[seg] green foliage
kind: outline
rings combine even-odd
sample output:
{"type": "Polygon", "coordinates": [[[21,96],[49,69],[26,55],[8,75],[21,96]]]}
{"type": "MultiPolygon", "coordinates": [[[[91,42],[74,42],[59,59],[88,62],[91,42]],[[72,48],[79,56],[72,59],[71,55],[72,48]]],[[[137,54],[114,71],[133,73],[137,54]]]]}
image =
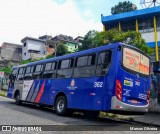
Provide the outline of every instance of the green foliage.
{"type": "Polygon", "coordinates": [[[11,68],[0,68],[0,71],[2,71],[6,73],[7,74],[11,74],[12,70],[11,68]]]}
{"type": "Polygon", "coordinates": [[[47,59],[55,57],[52,55],[47,55],[46,58],[47,59]]]}
{"type": "Polygon", "coordinates": [[[115,6],[111,8],[111,14],[117,14],[126,12],[131,11],[137,10],[137,6],[132,3],[128,1],[123,1],[125,2],[119,2],[117,6],[116,4],[115,6]]]}
{"type": "Polygon", "coordinates": [[[33,62],[46,59],[47,58],[38,58],[40,59],[35,59],[23,60],[19,63],[20,65],[25,64],[32,62],[33,62]]]}
{"type": "Polygon", "coordinates": [[[118,31],[115,29],[110,30],[105,32],[98,32],[94,38],[93,41],[94,46],[96,46],[96,47],[104,45],[113,43],[120,42],[130,45],[132,45],[138,48],[146,53],[150,55],[151,54],[152,54],[154,50],[150,48],[147,46],[145,41],[142,37],[141,34],[134,31],[130,31],[126,32],[118,31]]]}
{"type": "Polygon", "coordinates": [[[59,43],[57,46],[56,52],[56,56],[61,56],[69,53],[68,50],[67,45],[66,47],[63,43],[59,43]]]}
{"type": "Polygon", "coordinates": [[[79,47],[79,51],[80,51],[92,48],[96,47],[93,43],[93,39],[96,35],[97,33],[98,32],[94,30],[90,30],[84,37],[84,39],[82,43],[82,46],[79,47]]]}
{"type": "Polygon", "coordinates": [[[0,96],[6,97],[7,95],[8,94],[4,92],[0,92],[0,96]]]}

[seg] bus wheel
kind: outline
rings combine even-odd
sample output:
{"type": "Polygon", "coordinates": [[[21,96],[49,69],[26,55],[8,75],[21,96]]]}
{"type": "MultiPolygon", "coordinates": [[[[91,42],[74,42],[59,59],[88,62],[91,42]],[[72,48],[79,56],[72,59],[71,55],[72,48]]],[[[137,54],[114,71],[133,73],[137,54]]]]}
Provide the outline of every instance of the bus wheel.
{"type": "Polygon", "coordinates": [[[56,101],[55,106],[56,114],[62,116],[66,115],[67,111],[67,101],[65,96],[59,96],[56,101]]]}
{"type": "Polygon", "coordinates": [[[19,91],[15,96],[15,101],[16,105],[18,105],[22,104],[22,100],[21,102],[20,97],[19,91]]]}

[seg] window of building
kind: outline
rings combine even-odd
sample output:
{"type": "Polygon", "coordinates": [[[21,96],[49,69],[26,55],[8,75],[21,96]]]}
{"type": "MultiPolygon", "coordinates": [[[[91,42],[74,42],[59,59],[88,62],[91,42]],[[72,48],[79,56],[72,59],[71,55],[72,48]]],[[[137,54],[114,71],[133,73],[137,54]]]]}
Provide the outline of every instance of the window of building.
{"type": "Polygon", "coordinates": [[[26,42],[22,45],[25,47],[26,47],[26,42]]]}
{"type": "Polygon", "coordinates": [[[126,32],[130,30],[135,31],[136,29],[136,24],[135,20],[131,20],[129,21],[121,22],[121,27],[122,31],[126,32]]]}
{"type": "Polygon", "coordinates": [[[112,51],[108,50],[110,51],[107,51],[99,53],[97,60],[96,71],[96,75],[98,75],[98,76],[107,74],[108,71],[111,63],[111,59],[112,51]]]}
{"type": "Polygon", "coordinates": [[[157,16],[156,19],[157,24],[156,22],[157,25],[157,31],[160,31],[160,16],[157,16]]]}
{"type": "Polygon", "coordinates": [[[150,32],[154,31],[154,23],[153,18],[147,18],[149,19],[145,19],[141,20],[143,19],[139,20],[138,21],[138,28],[139,26],[138,30],[139,28],[139,32],[143,33],[146,32],[150,32]]]}
{"type": "Polygon", "coordinates": [[[107,31],[108,30],[114,29],[119,30],[119,24],[117,23],[114,23],[110,24],[105,27],[107,27],[107,31]]]}

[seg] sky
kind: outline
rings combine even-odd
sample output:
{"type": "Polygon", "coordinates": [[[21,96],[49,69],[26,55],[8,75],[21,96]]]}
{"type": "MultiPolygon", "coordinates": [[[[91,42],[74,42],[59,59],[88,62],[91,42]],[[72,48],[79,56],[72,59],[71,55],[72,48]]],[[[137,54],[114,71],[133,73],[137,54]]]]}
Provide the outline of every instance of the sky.
{"type": "MultiPolygon", "coordinates": [[[[124,0],[0,0],[0,46],[4,42],[14,43],[17,44],[21,44],[21,39],[27,36],[35,38],[45,35],[52,35],[53,37],[60,34],[71,36],[74,38],[78,36],[84,36],[89,30],[93,30],[102,31],[103,27],[101,21],[101,14],[106,16],[111,15],[111,7],[117,4],[121,1],[126,1],[124,0]]],[[[139,5],[140,0],[128,0],[133,3],[137,5],[138,9],[141,9],[140,3],[139,5]]]]}

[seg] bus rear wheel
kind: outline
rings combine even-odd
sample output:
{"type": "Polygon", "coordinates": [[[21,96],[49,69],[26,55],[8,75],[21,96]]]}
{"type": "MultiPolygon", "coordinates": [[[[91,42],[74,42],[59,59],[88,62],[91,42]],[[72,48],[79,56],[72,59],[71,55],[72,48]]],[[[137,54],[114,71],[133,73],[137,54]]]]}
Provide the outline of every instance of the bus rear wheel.
{"type": "Polygon", "coordinates": [[[56,101],[55,106],[55,110],[57,115],[62,116],[66,115],[67,113],[67,101],[65,96],[59,96],[56,101]]]}
{"type": "Polygon", "coordinates": [[[20,95],[18,91],[17,94],[15,96],[15,101],[16,105],[18,105],[22,104],[22,101],[20,99],[20,95]]]}

